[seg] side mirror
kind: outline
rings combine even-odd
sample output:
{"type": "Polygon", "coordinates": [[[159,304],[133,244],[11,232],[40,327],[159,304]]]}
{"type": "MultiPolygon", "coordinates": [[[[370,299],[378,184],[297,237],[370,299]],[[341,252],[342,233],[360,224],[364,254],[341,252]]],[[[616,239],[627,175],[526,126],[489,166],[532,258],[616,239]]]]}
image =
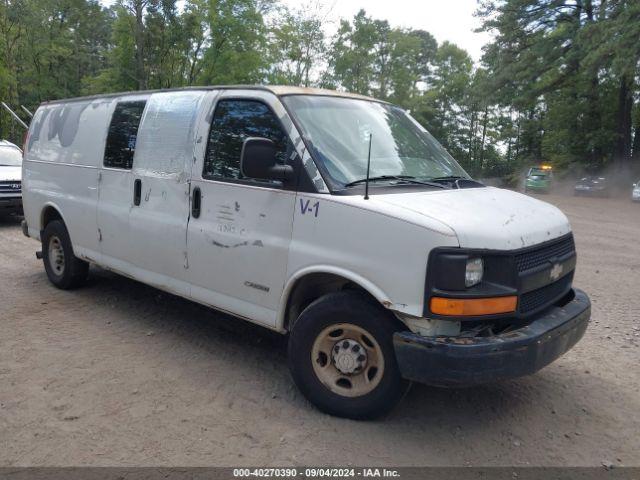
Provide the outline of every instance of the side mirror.
{"type": "Polygon", "coordinates": [[[277,152],[275,143],[271,139],[256,137],[249,137],[244,140],[241,152],[241,158],[240,167],[243,176],[250,178],[266,180],[274,180],[287,181],[292,179],[294,175],[294,169],[289,165],[278,164],[276,156],[277,152]]]}

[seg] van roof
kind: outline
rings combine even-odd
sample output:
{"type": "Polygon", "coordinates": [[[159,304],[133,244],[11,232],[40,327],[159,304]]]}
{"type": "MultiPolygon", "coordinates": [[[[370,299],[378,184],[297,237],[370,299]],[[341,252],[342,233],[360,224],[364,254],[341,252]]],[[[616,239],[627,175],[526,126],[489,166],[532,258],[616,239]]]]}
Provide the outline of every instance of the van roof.
{"type": "Polygon", "coordinates": [[[352,93],[333,90],[307,87],[264,85],[221,85],[219,86],[197,86],[176,88],[138,91],[120,92],[54,100],[43,102],[42,105],[45,105],[70,102],[104,98],[111,98],[132,95],[150,94],[160,92],[184,91],[195,90],[231,90],[235,89],[268,91],[278,96],[295,95],[305,95],[328,96],[359,99],[373,101],[383,103],[388,103],[366,96],[352,93]]]}

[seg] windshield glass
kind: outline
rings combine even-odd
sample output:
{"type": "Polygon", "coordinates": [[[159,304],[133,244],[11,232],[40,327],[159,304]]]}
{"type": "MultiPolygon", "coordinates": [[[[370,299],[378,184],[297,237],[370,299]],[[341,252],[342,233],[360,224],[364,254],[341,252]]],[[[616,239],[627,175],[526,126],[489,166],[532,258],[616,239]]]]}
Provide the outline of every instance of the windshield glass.
{"type": "Polygon", "coordinates": [[[292,95],[282,99],[297,122],[320,169],[331,177],[334,183],[343,186],[366,177],[370,140],[371,144],[370,177],[393,176],[409,176],[424,180],[452,176],[469,178],[466,172],[436,140],[401,108],[372,101],[322,96],[292,95]]]}
{"type": "Polygon", "coordinates": [[[12,147],[0,147],[0,166],[22,166],[22,155],[19,149],[12,147]]]}

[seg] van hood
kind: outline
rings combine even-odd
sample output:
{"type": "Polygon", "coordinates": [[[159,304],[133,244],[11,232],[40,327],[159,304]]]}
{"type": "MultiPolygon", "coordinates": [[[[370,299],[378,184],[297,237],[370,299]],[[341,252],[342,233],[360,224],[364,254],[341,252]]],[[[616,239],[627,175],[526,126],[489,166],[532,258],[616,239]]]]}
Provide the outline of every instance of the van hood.
{"type": "Polygon", "coordinates": [[[508,190],[488,187],[480,188],[428,191],[377,195],[371,197],[371,201],[383,203],[387,208],[401,209],[406,213],[411,212],[411,221],[418,223],[422,219],[432,224],[434,220],[445,224],[455,232],[461,247],[486,249],[511,250],[526,247],[547,241],[572,231],[567,217],[556,207],[528,196],[508,190]]]}
{"type": "Polygon", "coordinates": [[[0,181],[9,181],[13,180],[20,181],[22,174],[22,167],[18,166],[0,166],[0,181]]]}

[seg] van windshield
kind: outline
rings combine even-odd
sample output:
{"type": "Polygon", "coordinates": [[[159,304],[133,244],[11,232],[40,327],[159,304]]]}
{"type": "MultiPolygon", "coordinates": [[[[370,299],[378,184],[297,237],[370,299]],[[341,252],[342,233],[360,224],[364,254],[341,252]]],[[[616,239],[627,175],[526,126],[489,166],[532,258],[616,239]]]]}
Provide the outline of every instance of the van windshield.
{"type": "Polygon", "coordinates": [[[22,156],[21,152],[18,148],[12,147],[0,147],[0,166],[22,166],[22,156]]]}
{"type": "Polygon", "coordinates": [[[397,107],[373,101],[325,96],[292,95],[284,97],[283,101],[296,121],[318,166],[338,187],[343,187],[366,177],[370,140],[371,144],[370,178],[409,177],[421,180],[431,180],[446,177],[469,178],[468,174],[440,144],[405,111],[397,107]]]}

